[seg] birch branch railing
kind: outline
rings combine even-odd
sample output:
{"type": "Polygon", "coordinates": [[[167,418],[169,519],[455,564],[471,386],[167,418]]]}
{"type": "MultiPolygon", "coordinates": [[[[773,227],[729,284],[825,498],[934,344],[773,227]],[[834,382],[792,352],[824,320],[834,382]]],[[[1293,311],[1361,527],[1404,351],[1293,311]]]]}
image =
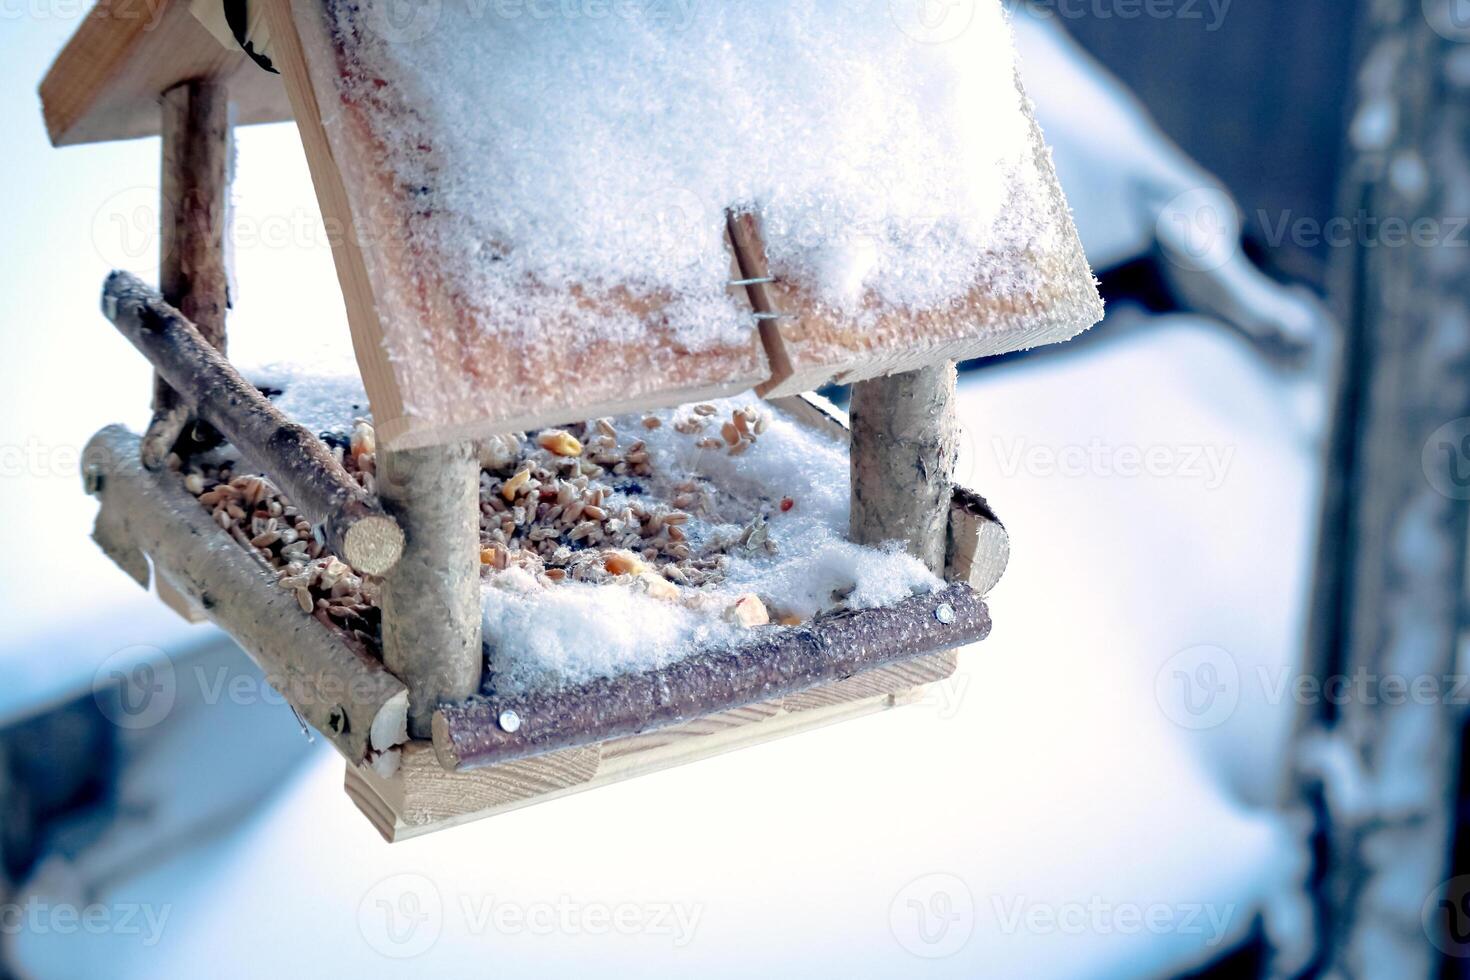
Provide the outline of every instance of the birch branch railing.
{"type": "Polygon", "coordinates": [[[934,593],[909,598],[893,606],[842,613],[755,638],[739,646],[697,654],[654,671],[595,681],[563,692],[523,698],[491,697],[440,707],[433,716],[434,750],[446,770],[461,771],[670,725],[696,717],[798,692],[870,669],[984,640],[992,624],[981,596],[965,584],[955,584],[934,593]]]}
{"type": "Polygon", "coordinates": [[[234,447],[263,467],[310,520],[324,528],[327,548],[363,573],[382,576],[396,565],[404,549],[403,530],[360,485],[353,480],[324,443],[304,427],[285,416],[204,339],[194,325],[155,291],[130,273],[114,272],[107,278],[102,297],[102,312],[154,366],[159,376],[203,419],[215,427],[234,447]]]}
{"type": "Polygon", "coordinates": [[[274,574],[213,521],[174,473],[149,471],[140,463],[139,438],[117,425],[95,434],[82,459],[89,491],[102,502],[93,537],[107,554],[144,587],[148,586],[151,557],[154,575],[166,580],[241,644],[266,674],[266,678],[310,725],[323,734],[353,764],[373,760],[407,739],[408,690],[380,662],[351,648],[314,617],[301,612],[292,593],[277,586],[274,574]]]}

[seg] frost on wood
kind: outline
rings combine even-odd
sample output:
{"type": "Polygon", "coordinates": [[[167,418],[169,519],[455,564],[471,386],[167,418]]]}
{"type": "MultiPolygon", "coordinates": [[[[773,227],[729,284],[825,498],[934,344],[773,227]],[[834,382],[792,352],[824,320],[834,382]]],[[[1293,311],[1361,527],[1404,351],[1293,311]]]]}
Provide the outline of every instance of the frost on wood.
{"type": "Polygon", "coordinates": [[[822,340],[843,350],[823,363],[829,375],[853,360],[934,362],[950,344],[995,332],[1019,334],[1018,347],[1078,331],[1096,319],[1097,295],[1017,83],[1010,31],[998,0],[979,2],[967,31],[945,44],[924,43],[922,27],[885,0],[688,4],[677,17],[661,6],[616,8],[610,16],[544,19],[460,0],[416,7],[408,23],[389,0],[329,0],[325,16],[312,3],[298,3],[296,18],[333,169],[339,171],[391,365],[392,391],[370,387],[386,439],[436,426],[469,435],[555,421],[551,415],[669,405],[703,386],[728,393],[769,379],[744,289],[732,289],[727,212],[758,213],[765,261],[820,313],[822,340]],[[848,328],[882,337],[864,348],[848,328]]]}
{"type": "Polygon", "coordinates": [[[516,698],[491,697],[440,709],[433,721],[435,752],[446,769],[468,769],[661,727],[713,712],[786,695],[874,667],[983,640],[991,625],[985,603],[966,585],[952,585],[936,593],[911,597],[891,607],[832,615],[798,627],[757,633],[734,645],[710,648],[661,669],[597,680],[561,692],[516,698]],[[513,711],[519,724],[506,727],[500,719],[513,711]]]}

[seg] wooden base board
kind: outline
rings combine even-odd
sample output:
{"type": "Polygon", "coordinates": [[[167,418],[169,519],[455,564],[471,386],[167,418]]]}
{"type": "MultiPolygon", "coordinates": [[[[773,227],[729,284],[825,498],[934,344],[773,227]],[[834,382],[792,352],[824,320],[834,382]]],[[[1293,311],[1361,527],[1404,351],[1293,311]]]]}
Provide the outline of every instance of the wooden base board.
{"type": "Polygon", "coordinates": [[[798,694],[712,714],[679,725],[467,772],[447,773],[437,761],[430,742],[418,741],[405,745],[397,773],[386,779],[366,766],[347,766],[344,790],[389,843],[450,828],[526,806],[909,703],[919,700],[925,686],[950,677],[957,664],[956,651],[948,651],[865,672],[798,694]]]}

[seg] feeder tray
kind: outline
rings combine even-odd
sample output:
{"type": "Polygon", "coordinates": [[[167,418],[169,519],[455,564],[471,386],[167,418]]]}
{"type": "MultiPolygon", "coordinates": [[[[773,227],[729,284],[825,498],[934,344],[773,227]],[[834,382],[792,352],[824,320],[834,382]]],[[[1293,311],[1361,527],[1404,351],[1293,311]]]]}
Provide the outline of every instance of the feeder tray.
{"type": "Polygon", "coordinates": [[[302,717],[347,759],[346,792],[390,842],[911,701],[956,669],[955,650],[986,637],[991,623],[984,599],[1009,557],[1005,530],[981,497],[953,484],[953,361],[1066,339],[1100,319],[1101,305],[1047,154],[1023,97],[1031,144],[1013,193],[1043,197],[1028,246],[989,259],[1027,272],[1034,289],[1001,297],[978,284],[963,301],[937,310],[888,309],[869,296],[863,325],[819,299],[820,285],[768,263],[759,212],[727,213],[728,293],[749,312],[749,330],[739,341],[688,351],[664,326],[670,298],[631,289],[565,293],[566,322],[549,316],[533,346],[553,345],[587,313],[631,317],[643,327],[636,341],[609,341],[551,362],[487,327],[453,266],[410,234],[415,202],[372,162],[385,133],[382,110],[346,100],[336,84],[352,67],[351,34],[327,29],[338,0],[265,0],[225,29],[211,0],[132,7],[120,0],[98,5],[57,60],[40,89],[49,131],[56,145],[164,134],[164,290],[115,272],[104,288],[103,311],[156,368],[155,420],[143,437],[112,425],[93,437],[83,460],[86,487],[101,503],[93,537],[121,568],[187,618],[212,620],[237,640],[302,717]],[[880,607],[827,613],[799,625],[750,629],[745,640],[697,650],[666,666],[536,695],[481,694],[478,478],[471,440],[583,418],[660,408],[753,389],[802,425],[852,443],[854,538],[877,545],[880,513],[914,555],[947,581],[943,588],[880,607]],[[332,244],[362,377],[377,423],[380,458],[403,468],[367,494],[314,435],[284,415],[236,372],[224,354],[224,246],[231,103],[237,124],[296,119],[324,217],[342,229],[332,244]],[[309,612],[186,488],[169,457],[221,438],[244,466],[268,475],[316,527],[321,548],[383,579],[383,660],[345,642],[329,621],[309,612]],[[841,411],[806,390],[830,381],[855,382],[853,428],[841,411]]]}

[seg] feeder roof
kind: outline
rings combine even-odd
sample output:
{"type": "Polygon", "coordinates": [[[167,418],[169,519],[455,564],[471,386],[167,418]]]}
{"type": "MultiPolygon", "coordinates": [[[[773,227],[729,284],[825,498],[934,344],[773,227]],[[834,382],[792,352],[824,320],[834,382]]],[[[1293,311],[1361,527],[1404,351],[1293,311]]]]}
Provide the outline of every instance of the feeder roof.
{"type": "MultiPolygon", "coordinates": [[[[42,86],[54,140],[68,143],[149,133],[157,93],[193,73],[228,78],[243,122],[282,118],[281,90],[288,94],[332,241],[357,356],[382,441],[393,446],[425,445],[729,394],[752,387],[767,397],[1067,339],[1101,318],[1101,304],[1043,141],[1019,86],[1000,0],[984,0],[956,36],[936,36],[927,20],[908,25],[887,0],[823,0],[682,5],[687,19],[671,23],[651,6],[610,8],[610,16],[538,18],[526,7],[457,0],[256,0],[249,17],[267,25],[275,77],[223,46],[178,0],[162,4],[153,30],[106,15],[89,17],[42,86]]],[[[209,20],[212,0],[196,0],[195,12],[209,20]]]]}
{"type": "Polygon", "coordinates": [[[52,144],[62,146],[153,136],[161,132],[161,94],[184,81],[216,78],[228,84],[238,124],[253,124],[291,120],[290,104],[280,77],[260,69],[232,42],[227,46],[191,10],[189,0],[98,0],[53,64],[39,87],[44,119],[52,144]]]}

